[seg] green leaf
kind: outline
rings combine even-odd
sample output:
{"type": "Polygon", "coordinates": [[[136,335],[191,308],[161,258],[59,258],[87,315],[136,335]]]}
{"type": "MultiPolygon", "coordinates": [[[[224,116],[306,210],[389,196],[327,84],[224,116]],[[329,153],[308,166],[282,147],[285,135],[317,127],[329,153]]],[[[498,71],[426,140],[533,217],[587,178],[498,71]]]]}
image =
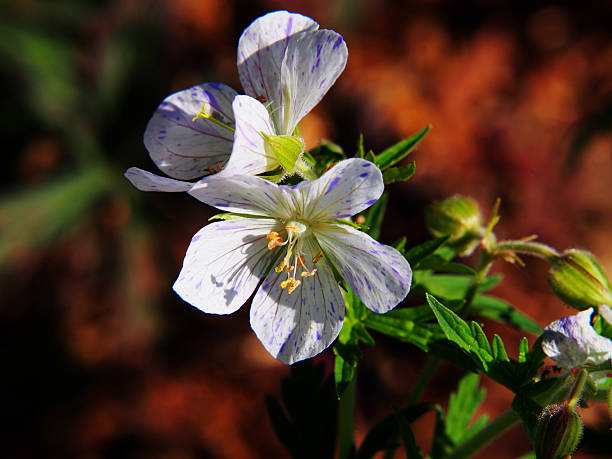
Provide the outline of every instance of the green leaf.
{"type": "MultiPolygon", "coordinates": [[[[456,392],[451,394],[449,400],[446,417],[446,435],[451,439],[455,446],[467,440],[471,435],[471,430],[468,428],[476,411],[484,399],[487,390],[478,387],[480,378],[476,373],[467,373],[459,382],[458,387],[456,392]]],[[[480,417],[476,422],[479,426],[486,422],[486,417],[480,417]]]]}
{"type": "Polygon", "coordinates": [[[429,344],[434,341],[441,340],[444,336],[437,324],[419,323],[402,317],[402,312],[408,310],[402,309],[397,311],[391,311],[385,314],[378,314],[372,313],[367,315],[364,324],[369,328],[402,341],[411,343],[425,351],[429,350],[429,344]]]}
{"type": "Polygon", "coordinates": [[[434,432],[431,451],[431,459],[440,459],[445,457],[453,450],[453,442],[446,432],[446,417],[441,406],[436,406],[436,417],[434,427],[434,432]]]}
{"type": "Polygon", "coordinates": [[[289,173],[293,173],[297,162],[304,150],[304,141],[299,137],[284,135],[268,135],[262,132],[264,139],[264,148],[267,155],[275,157],[283,168],[285,170],[289,173]]]}
{"type": "Polygon", "coordinates": [[[435,252],[435,251],[445,243],[448,238],[448,235],[443,237],[437,238],[414,247],[409,250],[405,252],[404,256],[411,265],[411,266],[416,267],[419,262],[435,252]]]}
{"type": "Polygon", "coordinates": [[[385,184],[389,184],[397,182],[408,181],[414,174],[416,170],[416,165],[414,161],[408,164],[396,167],[389,168],[383,172],[383,179],[385,184]]]}
{"type": "Polygon", "coordinates": [[[423,454],[420,448],[417,446],[415,437],[410,426],[410,424],[402,412],[394,408],[394,411],[399,429],[399,433],[404,449],[405,454],[407,459],[423,459],[423,454]]]}
{"type": "Polygon", "coordinates": [[[504,323],[523,331],[539,335],[544,332],[541,326],[536,322],[506,302],[498,298],[487,295],[477,295],[472,304],[471,311],[476,315],[495,320],[499,322],[504,323]]]}
{"type": "Polygon", "coordinates": [[[463,350],[479,359],[482,366],[486,372],[487,366],[486,360],[492,360],[490,356],[485,353],[480,351],[480,346],[479,342],[475,337],[469,325],[462,319],[452,311],[439,302],[435,297],[428,294],[426,296],[429,305],[432,309],[444,333],[448,339],[456,344],[463,350]]]}
{"type": "Polygon", "coordinates": [[[372,238],[377,240],[379,238],[381,229],[388,200],[388,193],[383,193],[379,199],[368,210],[365,219],[364,225],[370,229],[367,232],[372,238]]]}
{"type": "MultiPolygon", "coordinates": [[[[388,416],[371,428],[364,439],[357,452],[356,459],[370,459],[379,451],[387,450],[396,448],[399,444],[398,438],[400,434],[400,427],[398,422],[397,413],[388,416]]],[[[403,424],[410,424],[427,412],[434,408],[432,404],[425,403],[412,405],[399,411],[403,417],[403,424]]]]}
{"type": "Polygon", "coordinates": [[[499,335],[495,334],[493,338],[492,345],[493,357],[497,360],[508,362],[510,361],[507,355],[504,344],[502,340],[499,335]]]}
{"type": "Polygon", "coordinates": [[[470,267],[462,263],[450,262],[436,254],[432,254],[418,263],[418,269],[423,270],[429,270],[441,272],[461,274],[466,274],[471,276],[475,276],[475,271],[470,267]]]}
{"type": "Polygon", "coordinates": [[[431,125],[422,129],[410,137],[399,142],[375,156],[375,164],[382,170],[384,170],[400,161],[412,151],[431,129],[431,125]]]}
{"type": "Polygon", "coordinates": [[[303,155],[303,159],[312,166],[317,176],[320,176],[327,171],[330,166],[341,161],[346,158],[346,157],[341,147],[333,142],[326,141],[321,143],[316,147],[303,155]]]}

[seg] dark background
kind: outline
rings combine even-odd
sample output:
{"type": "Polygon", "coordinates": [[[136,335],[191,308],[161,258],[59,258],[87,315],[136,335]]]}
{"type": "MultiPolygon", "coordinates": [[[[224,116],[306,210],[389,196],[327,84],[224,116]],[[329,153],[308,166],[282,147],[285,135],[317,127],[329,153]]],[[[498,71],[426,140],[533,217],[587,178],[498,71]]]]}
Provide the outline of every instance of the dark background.
{"type": "MultiPolygon", "coordinates": [[[[205,223],[213,210],[184,194],[143,193],[133,189],[121,175],[129,165],[157,171],[141,142],[145,126],[158,103],[170,93],[206,81],[222,81],[240,90],[234,61],[239,34],[256,17],[278,8],[303,13],[344,35],[349,50],[347,69],[319,106],[302,121],[303,134],[310,148],[322,138],[331,138],[351,153],[363,131],[366,147],[377,151],[431,123],[434,128],[411,157],[417,161],[417,174],[409,183],[391,186],[390,208],[381,239],[388,243],[405,234],[410,245],[426,241],[423,213],[427,204],[458,192],[475,197],[487,214],[497,196],[502,199],[499,237],[517,238],[534,234],[558,249],[581,247],[595,252],[608,272],[612,272],[612,39],[612,5],[608,2],[390,1],[265,1],[187,0],[61,1],[11,0],[0,2],[0,118],[4,163],[0,171],[0,351],[2,358],[0,455],[13,458],[64,457],[105,458],[286,457],[264,412],[264,393],[279,394],[279,382],[289,369],[268,355],[249,328],[247,306],[231,317],[205,315],[183,302],[171,289],[191,236],[205,223]]],[[[370,426],[404,401],[426,359],[417,349],[376,336],[379,345],[365,350],[358,381],[357,436],[360,440],[370,426]]],[[[528,259],[526,267],[495,265],[506,277],[496,292],[543,325],[573,312],[550,294],[545,281],[546,264],[528,259]]],[[[578,457],[604,456],[611,443],[607,408],[598,405],[582,412],[589,428],[578,457]]],[[[480,456],[519,457],[531,448],[519,426],[480,456]]],[[[443,365],[423,397],[444,404],[460,373],[454,367],[443,365]]],[[[489,397],[481,411],[493,417],[509,408],[510,392],[485,379],[489,397]]],[[[486,334],[500,333],[513,357],[522,333],[485,322],[486,334]]],[[[428,450],[434,421],[431,413],[413,425],[419,444],[428,450]]],[[[333,357],[329,350],[316,359],[331,369],[333,357]]]]}

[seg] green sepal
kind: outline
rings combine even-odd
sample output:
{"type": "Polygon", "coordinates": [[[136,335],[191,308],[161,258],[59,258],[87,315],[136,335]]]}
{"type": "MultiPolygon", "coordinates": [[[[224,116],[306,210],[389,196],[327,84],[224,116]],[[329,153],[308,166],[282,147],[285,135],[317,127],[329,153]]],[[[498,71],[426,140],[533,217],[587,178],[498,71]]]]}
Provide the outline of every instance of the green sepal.
{"type": "Polygon", "coordinates": [[[296,163],[304,151],[304,143],[301,138],[287,135],[268,135],[262,132],[264,139],[264,147],[266,154],[273,156],[277,159],[282,168],[289,173],[293,173],[295,171],[296,163]]]}
{"type": "Polygon", "coordinates": [[[383,171],[388,168],[399,162],[411,152],[425,136],[431,128],[431,124],[411,136],[399,142],[380,153],[381,154],[376,155],[373,162],[383,171]]]}

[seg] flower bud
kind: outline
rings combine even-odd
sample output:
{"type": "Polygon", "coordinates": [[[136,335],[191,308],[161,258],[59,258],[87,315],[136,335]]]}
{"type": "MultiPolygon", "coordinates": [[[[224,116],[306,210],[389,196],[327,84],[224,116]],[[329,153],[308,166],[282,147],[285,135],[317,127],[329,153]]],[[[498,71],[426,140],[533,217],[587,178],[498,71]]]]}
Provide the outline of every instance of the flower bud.
{"type": "Polygon", "coordinates": [[[426,225],[431,234],[436,237],[449,236],[448,245],[456,250],[462,255],[467,255],[471,253],[484,233],[479,207],[475,200],[460,195],[456,195],[441,202],[432,205],[426,212],[426,225]]]}
{"type": "Polygon", "coordinates": [[[572,249],[567,251],[560,257],[554,261],[548,274],[548,281],[555,294],[566,303],[579,310],[585,309],[603,304],[612,305],[612,290],[605,272],[591,253],[583,250],[572,249]]]}
{"type": "Polygon", "coordinates": [[[582,420],[576,411],[565,404],[560,405],[554,404],[544,408],[538,419],[535,430],[535,453],[537,459],[560,459],[570,455],[576,450],[582,436],[583,428],[582,420]]]}

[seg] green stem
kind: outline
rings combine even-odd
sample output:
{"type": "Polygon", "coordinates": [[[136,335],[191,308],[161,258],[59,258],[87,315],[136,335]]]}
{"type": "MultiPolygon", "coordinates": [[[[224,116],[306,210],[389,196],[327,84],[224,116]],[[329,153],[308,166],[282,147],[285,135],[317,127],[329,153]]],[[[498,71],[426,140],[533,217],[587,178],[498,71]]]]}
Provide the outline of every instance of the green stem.
{"type": "Polygon", "coordinates": [[[348,459],[351,455],[354,449],[354,412],[355,388],[356,374],[348,384],[340,399],[339,406],[338,423],[339,459],[348,459]]]}
{"type": "Polygon", "coordinates": [[[568,407],[571,409],[575,409],[581,397],[582,393],[588,374],[586,369],[582,369],[578,375],[575,383],[571,391],[569,396],[568,407]]]}
{"type": "Polygon", "coordinates": [[[550,262],[560,257],[560,254],[553,248],[544,244],[535,242],[517,240],[519,241],[503,241],[497,244],[494,249],[495,253],[502,252],[512,252],[521,253],[538,257],[548,260],[550,262]]]}
{"type": "Polygon", "coordinates": [[[431,355],[417,382],[414,387],[412,392],[407,402],[407,406],[414,404],[418,401],[423,392],[436,370],[440,362],[440,358],[431,355]]]}

